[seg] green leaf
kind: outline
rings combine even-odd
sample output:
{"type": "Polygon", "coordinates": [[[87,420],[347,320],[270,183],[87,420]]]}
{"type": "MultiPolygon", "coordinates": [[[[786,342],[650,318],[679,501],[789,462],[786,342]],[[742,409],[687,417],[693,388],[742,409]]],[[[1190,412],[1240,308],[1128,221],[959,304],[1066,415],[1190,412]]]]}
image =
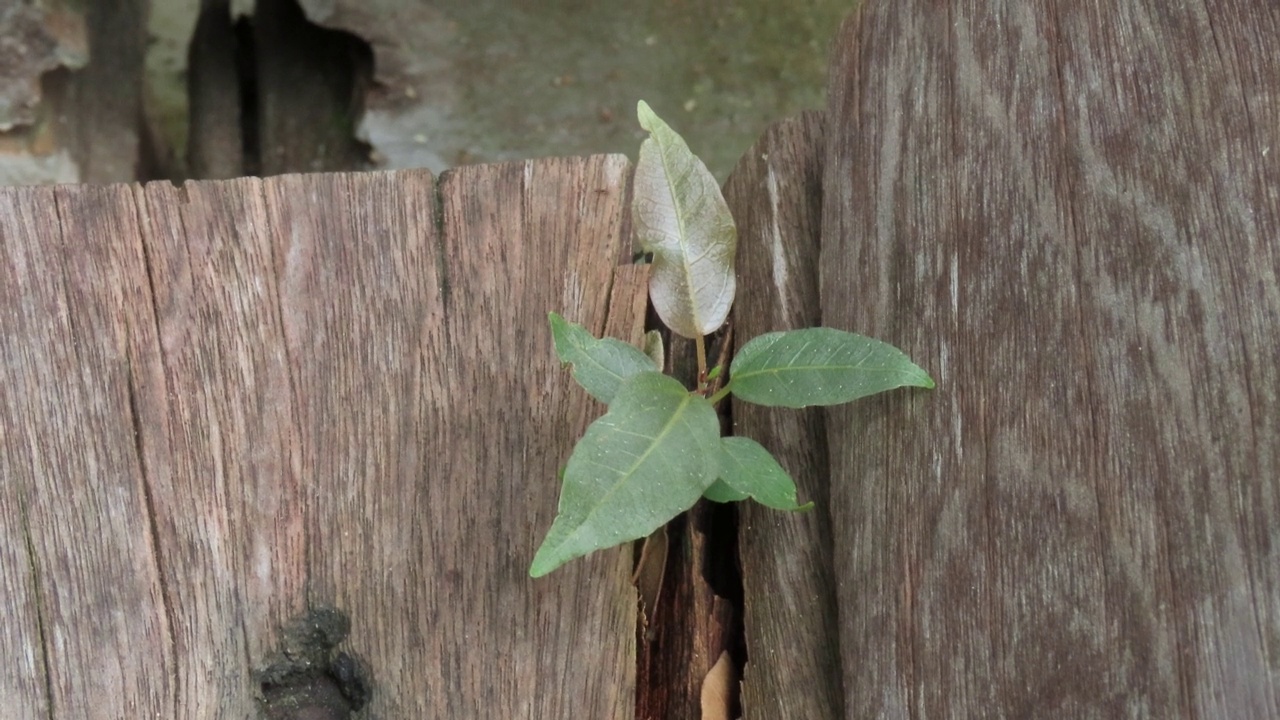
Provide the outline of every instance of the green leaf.
{"type": "Polygon", "coordinates": [[[811,509],[812,502],[800,507],[797,502],[797,491],[794,481],[768,450],[754,440],[744,437],[726,437],[721,439],[722,454],[721,465],[721,475],[716,484],[723,484],[732,494],[744,497],[749,496],[765,506],[780,510],[796,511],[811,509]]]}
{"type": "Polygon", "coordinates": [[[703,492],[703,497],[714,502],[725,503],[741,501],[751,496],[748,493],[740,492],[731,487],[722,479],[718,479],[703,492]]]}
{"type": "Polygon", "coordinates": [[[934,381],[897,348],[877,340],[832,328],[810,328],[801,330],[767,333],[751,340],[739,351],[731,364],[729,388],[737,398],[761,405],[799,408],[814,405],[835,405],[902,386],[934,388],[934,381]]]}
{"type": "Polygon", "coordinates": [[[688,392],[678,381],[656,372],[642,372],[623,382],[606,414],[591,424],[573,451],[565,471],[557,517],[533,560],[529,575],[539,578],[571,559],[645,536],[693,505],[718,475],[721,458],[718,416],[706,399],[688,392]]]}
{"type": "Polygon", "coordinates": [[[660,318],[673,332],[690,339],[709,334],[722,325],[733,302],[735,291],[734,259],[736,248],[736,231],[732,217],[715,178],[681,138],[642,101],[638,105],[639,123],[651,136],[642,143],[635,171],[633,212],[639,241],[645,251],[654,254],[650,278],[650,297],[660,318]]]}
{"type": "Polygon", "coordinates": [[[661,333],[656,330],[650,330],[645,334],[644,341],[644,353],[652,360],[659,370],[663,369],[665,365],[665,351],[663,339],[661,333]]]}
{"type": "Polygon", "coordinates": [[[607,404],[612,401],[620,384],[628,378],[642,372],[656,370],[653,361],[642,351],[624,342],[611,338],[597,339],[581,325],[569,322],[554,312],[548,315],[557,354],[562,363],[571,364],[573,377],[590,395],[607,404]]]}

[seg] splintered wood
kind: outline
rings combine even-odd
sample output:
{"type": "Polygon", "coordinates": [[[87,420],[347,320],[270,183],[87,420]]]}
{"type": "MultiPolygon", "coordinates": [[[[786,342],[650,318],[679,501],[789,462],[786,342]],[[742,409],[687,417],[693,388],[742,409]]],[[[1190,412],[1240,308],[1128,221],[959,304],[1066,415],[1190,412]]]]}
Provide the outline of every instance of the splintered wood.
{"type": "MultiPolygon", "coordinates": [[[[629,163],[612,156],[458,169],[437,184],[426,172],[316,175],[168,185],[11,189],[0,192],[0,322],[5,352],[0,379],[0,596],[6,620],[0,628],[0,655],[16,660],[0,677],[0,694],[13,717],[254,717],[255,677],[285,623],[310,606],[333,606],[351,618],[346,649],[372,670],[371,714],[382,717],[633,717],[636,611],[629,551],[613,549],[565,566],[550,583],[530,581],[527,566],[556,509],[557,469],[595,411],[588,397],[560,380],[545,317],[553,309],[599,333],[606,327],[613,270],[624,254],[622,228],[629,163]]],[[[634,298],[615,295],[611,303],[627,316],[612,325],[637,340],[643,320],[634,298]]]]}

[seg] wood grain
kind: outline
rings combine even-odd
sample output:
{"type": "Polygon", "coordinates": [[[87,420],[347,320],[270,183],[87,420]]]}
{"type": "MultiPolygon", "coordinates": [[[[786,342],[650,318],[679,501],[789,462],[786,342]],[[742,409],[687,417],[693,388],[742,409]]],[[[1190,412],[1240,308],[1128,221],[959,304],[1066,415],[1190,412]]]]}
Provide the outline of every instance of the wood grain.
{"type": "MultiPolygon", "coordinates": [[[[835,580],[832,567],[826,435],[821,409],[799,411],[733,403],[734,434],[753,438],[771,450],[796,481],[802,501],[814,501],[815,510],[804,513],[781,513],[750,502],[740,503],[739,549],[741,557],[747,651],[742,690],[744,718],[804,717],[816,720],[843,718],[838,642],[832,628],[836,627],[835,580]]],[[[725,194],[737,225],[739,290],[733,318],[737,347],[766,332],[820,325],[818,278],[822,197],[823,114],[812,112],[771,126],[743,157],[726,183],[725,194]]]]}
{"type": "Polygon", "coordinates": [[[618,338],[639,347],[643,346],[645,320],[648,303],[648,283],[650,264],[624,264],[614,268],[608,311],[608,323],[603,332],[605,336],[618,338]]]}
{"type": "Polygon", "coordinates": [[[305,608],[334,606],[351,616],[351,636],[343,647],[372,671],[371,717],[633,717],[635,687],[635,599],[627,550],[601,552],[536,583],[527,576],[528,562],[555,514],[557,469],[597,408],[559,370],[544,323],[552,308],[598,332],[606,326],[610,301],[639,333],[635,299],[608,292],[622,244],[623,199],[631,168],[625,158],[612,156],[467,168],[445,176],[438,187],[427,172],[300,176],[227,181],[0,192],[0,308],[5,349],[0,500],[0,578],[6,619],[0,650],[23,661],[0,684],[15,717],[252,717],[257,713],[255,672],[277,648],[279,629],[305,608]]]}
{"type": "Polygon", "coordinates": [[[308,491],[298,456],[297,410],[283,340],[279,285],[261,180],[244,180],[186,184],[180,189],[166,183],[151,183],[137,192],[148,258],[158,344],[139,360],[138,430],[153,503],[154,520],[173,624],[177,663],[179,712],[195,718],[201,708],[220,707],[229,718],[255,712],[252,671],[273,648],[277,628],[307,607],[305,517],[299,506],[308,491]]]}
{"type": "Polygon", "coordinates": [[[9,666],[0,683],[8,717],[130,717],[140,706],[165,717],[173,716],[173,654],[159,565],[148,519],[147,497],[135,433],[133,344],[155,333],[144,303],[146,288],[142,248],[129,188],[105,187],[9,189],[0,194],[0,297],[3,356],[0,402],[2,537],[5,548],[0,558],[5,623],[0,638],[9,666]]]}
{"type": "Polygon", "coordinates": [[[847,717],[1276,717],[1280,710],[1280,373],[1274,361],[1280,342],[1280,162],[1280,56],[1260,49],[1280,32],[1276,4],[1241,0],[1188,5],[867,3],[842,31],[832,73],[824,195],[822,305],[824,322],[896,343],[936,376],[936,392],[895,392],[829,414],[833,523],[847,717]]]}

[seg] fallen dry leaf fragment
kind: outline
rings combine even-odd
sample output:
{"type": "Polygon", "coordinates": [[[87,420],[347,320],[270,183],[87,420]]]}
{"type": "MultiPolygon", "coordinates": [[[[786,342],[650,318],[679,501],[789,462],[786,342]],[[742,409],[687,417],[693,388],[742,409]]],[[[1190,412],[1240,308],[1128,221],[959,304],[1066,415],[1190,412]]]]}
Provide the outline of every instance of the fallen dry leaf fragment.
{"type": "Polygon", "coordinates": [[[732,708],[737,691],[736,670],[726,650],[720,656],[704,679],[701,691],[701,720],[733,720],[732,708]]]}
{"type": "Polygon", "coordinates": [[[645,540],[632,579],[639,595],[642,627],[646,640],[652,641],[654,630],[649,626],[655,615],[665,573],[668,550],[668,538],[665,526],[658,529],[645,540]]]}

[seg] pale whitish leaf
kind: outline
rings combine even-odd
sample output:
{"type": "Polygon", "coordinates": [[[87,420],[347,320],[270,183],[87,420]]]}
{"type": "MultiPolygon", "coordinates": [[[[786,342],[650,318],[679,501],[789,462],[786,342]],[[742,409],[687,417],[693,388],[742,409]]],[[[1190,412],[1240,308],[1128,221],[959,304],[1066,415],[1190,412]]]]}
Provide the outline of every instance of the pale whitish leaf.
{"type": "Polygon", "coordinates": [[[659,369],[645,353],[627,343],[611,338],[596,338],[582,326],[568,321],[556,313],[549,313],[549,319],[556,351],[561,362],[572,365],[573,378],[590,394],[606,404],[610,403],[622,381],[641,372],[659,369]]]}
{"type": "Polygon", "coordinates": [[[533,560],[530,575],[540,577],[571,559],[647,535],[694,504],[718,474],[721,457],[718,416],[706,398],[689,393],[678,381],[656,372],[643,372],[623,382],[606,414],[591,424],[573,451],[565,471],[557,517],[533,560]]]}
{"type": "Polygon", "coordinates": [[[733,302],[735,291],[734,259],[736,248],[736,232],[733,219],[714,177],[682,139],[641,101],[638,106],[639,124],[652,135],[642,143],[635,172],[633,216],[636,220],[637,236],[644,250],[653,254],[649,294],[657,314],[672,331],[691,339],[709,334],[722,325],[733,302]]]}
{"type": "Polygon", "coordinates": [[[665,366],[665,349],[663,339],[661,333],[656,330],[650,330],[645,334],[644,343],[644,351],[661,371],[665,366]]]}
{"type": "Polygon", "coordinates": [[[843,403],[894,388],[908,386],[934,388],[933,380],[898,349],[883,342],[852,333],[829,328],[810,328],[801,330],[768,333],[753,339],[738,352],[731,365],[729,390],[739,399],[762,405],[798,408],[814,405],[831,405],[843,403]]]}
{"type": "Polygon", "coordinates": [[[747,437],[736,436],[721,438],[722,452],[720,479],[712,487],[722,484],[738,499],[748,496],[761,504],[774,509],[792,511],[812,508],[812,502],[800,507],[797,502],[797,491],[794,481],[769,451],[757,442],[747,437]]]}

